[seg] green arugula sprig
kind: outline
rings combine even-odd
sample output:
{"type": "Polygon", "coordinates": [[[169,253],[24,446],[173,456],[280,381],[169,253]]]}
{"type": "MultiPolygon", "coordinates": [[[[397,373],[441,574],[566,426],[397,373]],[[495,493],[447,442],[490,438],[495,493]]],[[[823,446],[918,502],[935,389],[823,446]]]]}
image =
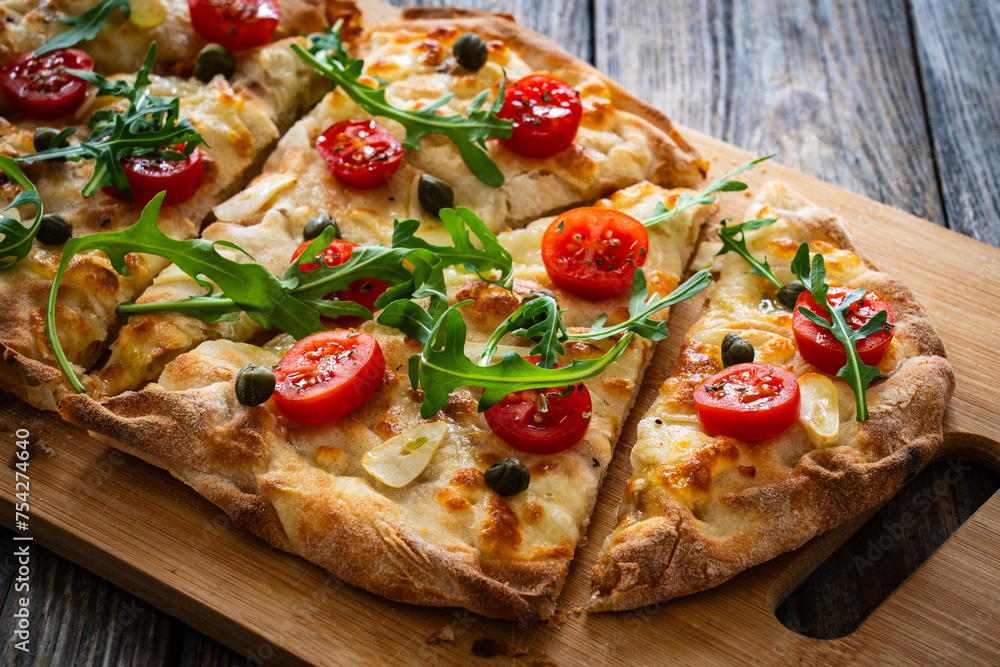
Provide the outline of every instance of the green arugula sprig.
{"type": "Polygon", "coordinates": [[[698,195],[692,196],[689,191],[684,191],[679,197],[675,205],[668,210],[662,202],[658,202],[651,217],[643,221],[643,225],[648,228],[664,222],[674,217],[683,211],[694,206],[714,203],[716,199],[715,194],[719,192],[733,192],[747,190],[748,184],[738,181],[730,180],[733,176],[751,169],[760,163],[775,157],[777,153],[762,157],[740,166],[725,174],[711,183],[698,195]]]}
{"type": "Polygon", "coordinates": [[[513,122],[494,116],[502,107],[505,91],[506,79],[502,82],[494,104],[488,110],[481,109],[490,90],[483,90],[470,104],[468,115],[440,115],[436,112],[453,98],[453,93],[446,94],[419,110],[401,110],[387,103],[385,89],[373,88],[359,81],[364,65],[363,60],[350,58],[339,36],[342,21],[338,21],[333,30],[325,29],[325,33],[311,35],[312,45],[308,50],[297,44],[292,44],[291,49],[302,59],[338,86],[363,109],[374,116],[389,118],[398,122],[406,129],[404,147],[416,150],[419,146],[420,139],[429,134],[443,135],[452,141],[469,170],[484,183],[492,187],[500,187],[504,182],[504,175],[486,152],[485,140],[491,137],[510,138],[513,122]]]}
{"type": "Polygon", "coordinates": [[[40,196],[33,183],[26,177],[13,159],[7,156],[0,156],[0,170],[9,178],[24,188],[3,211],[25,204],[33,204],[35,208],[34,222],[28,227],[14,218],[3,216],[0,221],[0,270],[8,268],[29,254],[34,239],[40,227],[43,214],[43,208],[40,196]]]}
{"type": "Polygon", "coordinates": [[[829,331],[843,345],[846,356],[846,364],[836,373],[851,386],[856,398],[856,421],[866,421],[869,417],[866,393],[866,388],[879,374],[878,368],[867,365],[861,360],[856,346],[856,342],[883,329],[887,321],[887,312],[883,309],[856,330],[849,326],[846,319],[851,307],[865,297],[865,290],[859,288],[848,293],[839,305],[831,306],[827,300],[829,285],[825,280],[826,272],[824,259],[821,254],[814,255],[810,266],[808,246],[804,242],[799,248],[791,265],[793,274],[808,288],[815,302],[830,314],[830,321],[801,305],[798,310],[805,317],[818,326],[829,331]]]}
{"type": "Polygon", "coordinates": [[[719,256],[732,252],[741,256],[751,267],[749,273],[763,277],[780,289],[784,284],[775,276],[768,263],[766,256],[762,261],[755,258],[750,252],[746,245],[745,232],[749,230],[754,230],[772,224],[778,220],[776,218],[753,219],[734,225],[727,225],[728,219],[722,221],[722,228],[719,232],[719,237],[724,247],[715,256],[719,256]]]}
{"type": "Polygon", "coordinates": [[[98,94],[124,98],[130,101],[128,108],[120,112],[115,109],[102,109],[94,113],[89,122],[91,133],[87,139],[75,145],[59,145],[57,141],[52,142],[53,148],[33,154],[16,158],[23,163],[30,164],[46,160],[65,159],[76,161],[83,159],[95,159],[94,173],[82,191],[83,197],[92,197],[101,187],[115,187],[131,199],[131,191],[121,162],[124,158],[141,156],[172,161],[183,160],[205,142],[190,120],[179,118],[179,100],[175,98],[163,98],[149,93],[150,75],[156,55],[156,43],[150,46],[142,67],[132,82],[122,79],[113,81],[93,72],[78,70],[66,70],[98,87],[98,94]],[[181,151],[165,147],[182,146],[181,151]]]}
{"type": "Polygon", "coordinates": [[[59,49],[72,47],[80,42],[94,39],[105,24],[111,13],[116,9],[120,9],[126,18],[130,18],[131,13],[128,0],[101,0],[78,16],[55,19],[57,23],[72,26],[69,30],[54,37],[34,52],[36,56],[59,49]]]}

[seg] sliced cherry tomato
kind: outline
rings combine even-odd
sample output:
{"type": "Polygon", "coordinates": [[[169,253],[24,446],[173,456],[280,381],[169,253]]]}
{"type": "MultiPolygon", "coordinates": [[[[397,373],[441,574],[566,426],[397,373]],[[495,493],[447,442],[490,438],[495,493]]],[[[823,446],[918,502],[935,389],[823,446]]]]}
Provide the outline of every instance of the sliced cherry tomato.
{"type": "Polygon", "coordinates": [[[799,415],[800,393],[797,378],[786,369],[759,363],[745,363],[732,366],[702,382],[694,392],[694,400],[699,418],[706,429],[713,434],[732,437],[749,441],[763,440],[781,433],[795,423],[799,415]]]}
{"type": "MultiPolygon", "coordinates": [[[[132,195],[132,201],[139,205],[144,206],[160,192],[167,191],[162,206],[178,205],[192,198],[202,185],[203,179],[203,168],[200,150],[196,148],[184,161],[169,161],[144,157],[128,157],[121,161],[132,195]]],[[[103,192],[123,201],[129,200],[119,189],[109,186],[102,188],[103,192]]]]}
{"type": "Polygon", "coordinates": [[[337,330],[314,334],[299,341],[285,354],[275,371],[276,387],[272,397],[276,406],[286,418],[304,425],[322,424],[344,416],[359,407],[369,399],[380,383],[385,372],[384,355],[376,339],[368,333],[354,330],[337,330]]]}
{"type": "MultiPolygon", "coordinates": [[[[570,448],[581,440],[587,432],[591,418],[592,403],[589,391],[582,383],[574,386],[541,390],[527,390],[510,394],[495,405],[485,411],[484,416],[491,430],[503,440],[516,449],[533,454],[545,455],[558,453],[570,448]],[[547,409],[543,411],[543,407],[547,402],[547,409]]],[[[537,365],[541,357],[530,356],[525,359],[537,365]]]]}
{"type": "MultiPolygon", "coordinates": [[[[798,298],[793,317],[793,332],[801,355],[805,361],[830,374],[836,374],[846,363],[846,356],[843,344],[835,338],[831,332],[816,325],[799,312],[800,305],[831,322],[830,314],[816,303],[810,292],[805,291],[798,298]]],[[[856,346],[861,361],[868,365],[877,365],[883,358],[888,350],[894,334],[894,314],[886,302],[874,292],[866,292],[864,298],[849,308],[846,320],[851,329],[857,330],[883,309],[887,312],[887,327],[857,342],[856,346]]],[[[832,306],[839,306],[852,289],[846,286],[830,285],[827,301],[832,306]]]]}
{"type": "MultiPolygon", "coordinates": [[[[348,289],[337,291],[324,297],[327,300],[353,301],[373,311],[375,302],[389,287],[388,283],[375,279],[358,279],[349,284],[348,289]]],[[[323,254],[326,265],[332,267],[345,263],[351,258],[353,250],[358,244],[343,240],[334,240],[323,254]]],[[[334,319],[325,317],[321,318],[327,326],[336,326],[345,327],[356,326],[363,322],[361,318],[353,316],[344,316],[334,319]]],[[[297,248],[292,258],[293,262],[298,259],[312,241],[307,241],[297,248]]],[[[319,268],[318,262],[300,264],[301,270],[309,272],[319,268]]]]}
{"type": "Polygon", "coordinates": [[[385,128],[374,120],[362,121],[345,121],[337,123],[327,129],[317,140],[317,150],[334,175],[347,185],[364,189],[376,187],[388,181],[398,168],[403,154],[402,144],[385,128]]]}
{"type": "Polygon", "coordinates": [[[554,219],[544,234],[541,248],[543,261],[550,277],[556,285],[581,297],[596,301],[614,298],[631,290],[635,270],[645,263],[649,245],[648,234],[642,223],[622,212],[611,209],[591,208],[577,208],[554,219]]]}
{"type": "Polygon", "coordinates": [[[87,83],[81,79],[64,72],[57,71],[59,67],[91,71],[95,68],[92,58],[84,52],[76,49],[59,49],[34,58],[32,53],[24,53],[5,63],[0,69],[0,88],[26,117],[42,119],[55,118],[71,114],[81,106],[87,94],[87,83]]]}
{"type": "Polygon", "coordinates": [[[551,157],[569,146],[575,137],[582,117],[582,105],[576,91],[559,77],[549,74],[534,74],[524,77],[506,90],[503,107],[495,116],[513,121],[511,138],[499,141],[510,150],[525,157],[541,159],[551,157]]]}
{"type": "Polygon", "coordinates": [[[262,46],[270,42],[280,18],[280,8],[277,0],[188,0],[192,24],[195,32],[208,41],[218,43],[232,52],[262,46]]]}

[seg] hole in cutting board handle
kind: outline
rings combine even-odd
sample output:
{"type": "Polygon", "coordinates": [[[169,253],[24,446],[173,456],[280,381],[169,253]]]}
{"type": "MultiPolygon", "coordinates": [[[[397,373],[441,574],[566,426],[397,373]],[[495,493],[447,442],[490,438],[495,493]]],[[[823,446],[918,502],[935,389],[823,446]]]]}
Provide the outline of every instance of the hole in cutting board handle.
{"type": "Polygon", "coordinates": [[[825,561],[779,605],[775,613],[776,618],[789,629],[810,638],[833,639],[845,636],[855,631],[867,617],[963,523],[1000,488],[1000,474],[966,459],[953,459],[929,465],[899,492],[825,561]]]}

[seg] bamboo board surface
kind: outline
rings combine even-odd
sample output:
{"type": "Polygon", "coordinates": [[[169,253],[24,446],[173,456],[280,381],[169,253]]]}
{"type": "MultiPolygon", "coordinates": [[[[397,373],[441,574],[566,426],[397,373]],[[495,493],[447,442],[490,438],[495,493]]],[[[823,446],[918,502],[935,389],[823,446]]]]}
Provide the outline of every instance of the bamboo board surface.
{"type": "MultiPolygon", "coordinates": [[[[823,536],[802,549],[747,572],[711,591],[635,612],[589,616],[572,612],[586,603],[590,569],[613,522],[629,467],[627,451],[634,439],[636,421],[673,365],[681,337],[697,315],[697,302],[677,307],[670,325],[676,337],[660,347],[647,374],[638,406],[626,426],[588,533],[589,543],[580,549],[559,605],[567,620],[559,626],[526,629],[451,609],[428,609],[390,602],[345,585],[305,561],[276,551],[232,528],[218,509],[160,471],[107,448],[50,415],[43,415],[17,402],[0,407],[0,457],[8,461],[14,452],[14,429],[27,428],[56,454],[37,453],[31,458],[32,534],[39,542],[222,641],[256,662],[323,664],[365,662],[424,664],[469,660],[472,641],[481,636],[503,638],[528,649],[527,662],[546,656],[560,663],[686,663],[802,660],[829,663],[996,662],[1000,649],[1000,497],[994,497],[850,636],[835,641],[806,639],[783,627],[772,613],[783,597],[852,531],[853,525],[823,536]],[[449,624],[458,638],[454,646],[428,646],[426,638],[449,624]]],[[[752,191],[766,180],[779,179],[853,223],[863,249],[878,266],[912,287],[945,341],[959,384],[946,416],[946,451],[1000,467],[1000,418],[995,407],[1000,363],[989,349],[1000,337],[1000,251],[775,164],[770,164],[746,175],[752,191]],[[976,310],[967,307],[972,289],[976,294],[976,310]]],[[[682,128],[683,132],[714,165],[715,175],[749,159],[745,151],[682,128]]],[[[13,471],[5,466],[0,474],[4,522],[13,522],[13,471]]],[[[740,218],[749,200],[738,194],[724,197],[722,215],[740,218]]],[[[368,21],[384,18],[393,10],[364,1],[368,21]]]]}

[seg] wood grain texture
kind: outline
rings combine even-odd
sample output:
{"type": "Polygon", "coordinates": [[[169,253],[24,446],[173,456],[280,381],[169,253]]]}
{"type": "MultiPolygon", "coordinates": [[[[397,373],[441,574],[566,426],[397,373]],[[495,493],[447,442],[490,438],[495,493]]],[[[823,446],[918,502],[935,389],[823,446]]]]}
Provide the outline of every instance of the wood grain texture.
{"type": "Polygon", "coordinates": [[[1000,180],[996,177],[1000,158],[1000,3],[988,0],[962,0],[943,2],[932,0],[912,0],[913,31],[917,38],[933,144],[936,151],[948,223],[954,229],[995,246],[1000,246],[1000,180]]]}

